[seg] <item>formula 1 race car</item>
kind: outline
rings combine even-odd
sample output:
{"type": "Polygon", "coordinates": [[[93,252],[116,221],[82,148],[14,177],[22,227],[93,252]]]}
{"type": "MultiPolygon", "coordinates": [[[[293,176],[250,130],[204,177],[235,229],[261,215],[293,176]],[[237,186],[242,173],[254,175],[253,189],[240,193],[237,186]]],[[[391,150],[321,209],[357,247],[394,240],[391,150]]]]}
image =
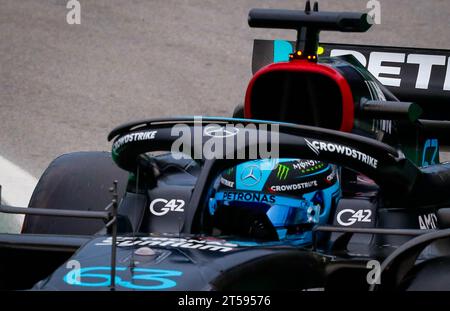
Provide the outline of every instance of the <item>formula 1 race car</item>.
{"type": "Polygon", "coordinates": [[[162,118],[133,122],[114,128],[107,138],[112,142],[112,153],[88,152],[64,155],[54,160],[41,177],[27,208],[0,206],[0,213],[26,214],[21,234],[0,234],[0,289],[69,290],[263,290],[450,290],[450,163],[439,163],[439,145],[449,145],[450,121],[442,119],[450,110],[443,100],[448,97],[448,82],[445,76],[449,51],[319,44],[319,31],[365,32],[371,27],[370,18],[364,13],[319,11],[316,2],[312,9],[308,0],[305,11],[254,9],[249,12],[250,27],[293,29],[299,31],[296,42],[255,40],[253,64],[254,75],[248,86],[244,106],[236,106],[233,118],[199,117],[162,118]],[[394,62],[402,58],[401,68],[383,66],[383,62],[394,62]],[[439,69],[430,64],[429,59],[445,59],[439,69]],[[30,263],[39,261],[39,270],[30,263]]]}

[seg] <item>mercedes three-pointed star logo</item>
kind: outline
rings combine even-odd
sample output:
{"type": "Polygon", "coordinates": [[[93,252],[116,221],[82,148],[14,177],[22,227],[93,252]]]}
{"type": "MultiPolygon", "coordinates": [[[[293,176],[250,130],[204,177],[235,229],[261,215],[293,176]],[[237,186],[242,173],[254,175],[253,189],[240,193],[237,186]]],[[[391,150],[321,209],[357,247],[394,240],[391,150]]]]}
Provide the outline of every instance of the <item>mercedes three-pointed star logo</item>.
{"type": "Polygon", "coordinates": [[[252,186],[257,184],[261,179],[262,175],[261,171],[259,167],[255,165],[251,165],[244,168],[241,174],[241,180],[244,185],[248,186],[252,186]]]}
{"type": "Polygon", "coordinates": [[[210,126],[205,127],[204,131],[205,135],[212,137],[223,138],[234,136],[239,132],[238,128],[231,127],[217,126],[210,125],[210,126]]]}

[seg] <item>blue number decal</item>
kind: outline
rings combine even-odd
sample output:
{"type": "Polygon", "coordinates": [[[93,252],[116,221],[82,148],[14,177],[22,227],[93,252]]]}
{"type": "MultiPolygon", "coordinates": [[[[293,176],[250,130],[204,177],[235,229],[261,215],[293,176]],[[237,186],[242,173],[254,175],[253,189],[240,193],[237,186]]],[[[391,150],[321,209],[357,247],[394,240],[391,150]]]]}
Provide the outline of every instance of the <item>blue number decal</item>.
{"type": "Polygon", "coordinates": [[[155,282],[160,284],[148,285],[139,285],[135,284],[131,281],[121,281],[120,286],[132,289],[143,290],[157,290],[171,288],[177,285],[177,283],[168,277],[182,276],[182,272],[178,271],[170,270],[150,269],[140,268],[135,268],[133,272],[142,272],[147,274],[133,275],[132,280],[142,280],[155,282]]]}
{"type": "MultiPolygon", "coordinates": [[[[108,273],[104,274],[98,273],[88,273],[91,271],[106,271],[108,272],[112,269],[109,267],[90,267],[86,268],[74,269],[65,275],[64,280],[67,284],[72,285],[87,287],[105,287],[109,286],[111,282],[111,278],[108,273]],[[101,279],[105,281],[98,281],[84,282],[83,279],[101,279]],[[77,276],[79,276],[79,280],[77,280],[77,276]]],[[[118,267],[115,271],[123,271],[125,268],[118,267]]],[[[116,276],[116,283],[118,278],[116,276]]]]}
{"type": "MultiPolygon", "coordinates": [[[[158,290],[171,288],[176,286],[177,282],[168,277],[174,277],[181,276],[183,272],[172,270],[151,269],[141,268],[133,268],[132,281],[127,281],[116,275],[115,284],[118,286],[130,289],[143,290],[158,290]],[[143,284],[139,285],[134,283],[133,281],[145,281],[151,283],[145,285],[143,284]]],[[[88,267],[69,271],[63,278],[64,282],[70,285],[85,287],[105,287],[110,286],[111,278],[109,273],[111,269],[110,267],[88,267]],[[92,271],[97,271],[97,273],[92,273],[92,271]],[[79,276],[79,280],[77,280],[77,276],[79,276]]],[[[115,271],[126,271],[127,267],[117,267],[115,271]]]]}

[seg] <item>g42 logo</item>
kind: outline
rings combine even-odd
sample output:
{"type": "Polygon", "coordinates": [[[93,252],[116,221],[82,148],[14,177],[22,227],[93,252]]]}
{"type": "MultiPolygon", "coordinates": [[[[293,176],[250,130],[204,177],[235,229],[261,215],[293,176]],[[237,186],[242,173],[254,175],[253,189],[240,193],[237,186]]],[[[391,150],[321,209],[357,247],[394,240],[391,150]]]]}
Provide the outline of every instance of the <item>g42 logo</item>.
{"type": "Polygon", "coordinates": [[[166,215],[169,211],[176,212],[184,212],[183,208],[185,204],[185,201],[181,200],[172,199],[169,201],[165,199],[161,198],[157,199],[156,199],[151,202],[149,207],[152,214],[156,216],[162,216],[166,215]],[[159,210],[156,206],[157,204],[160,206],[159,210]]]}
{"type": "Polygon", "coordinates": [[[370,223],[371,221],[372,211],[368,209],[366,210],[358,210],[356,211],[352,209],[344,209],[338,213],[336,218],[339,225],[344,226],[350,226],[356,223],[357,222],[363,222],[370,223]]]}
{"type": "Polygon", "coordinates": [[[369,9],[367,17],[367,20],[369,24],[381,24],[381,6],[380,1],[376,0],[369,0],[367,3],[367,9],[369,9]]]}
{"type": "MultiPolygon", "coordinates": [[[[116,286],[130,289],[141,290],[159,290],[171,288],[176,286],[178,283],[170,278],[174,277],[178,277],[182,275],[182,272],[173,270],[150,269],[144,268],[132,268],[132,273],[129,273],[130,280],[126,280],[124,276],[116,275],[115,282],[116,286]]],[[[64,276],[64,282],[72,286],[89,287],[107,287],[111,284],[110,267],[102,266],[97,267],[90,267],[80,268],[76,267],[64,276]]],[[[116,270],[118,274],[130,269],[126,267],[117,267],[116,270]]]]}

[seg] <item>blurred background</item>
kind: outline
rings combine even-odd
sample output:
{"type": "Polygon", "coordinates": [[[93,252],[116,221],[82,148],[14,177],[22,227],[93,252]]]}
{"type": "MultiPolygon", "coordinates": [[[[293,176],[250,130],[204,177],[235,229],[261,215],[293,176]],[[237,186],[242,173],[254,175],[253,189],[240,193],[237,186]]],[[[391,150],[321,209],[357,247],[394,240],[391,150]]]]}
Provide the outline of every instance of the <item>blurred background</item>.
{"type": "MultiPolygon", "coordinates": [[[[231,1],[209,0],[81,0],[81,25],[70,25],[66,23],[67,0],[0,0],[0,156],[20,167],[25,174],[37,179],[52,159],[63,153],[82,150],[111,150],[105,136],[114,127],[130,120],[175,115],[207,115],[230,116],[235,106],[243,101],[247,84],[251,76],[251,60],[253,39],[257,38],[294,40],[295,32],[250,29],[247,24],[247,13],[252,7],[303,9],[305,0],[235,0],[231,1]]],[[[321,42],[332,42],[450,49],[450,35],[448,31],[450,2],[445,0],[381,0],[381,25],[375,25],[367,34],[350,34],[322,33],[321,42]]],[[[366,11],[367,0],[320,0],[320,10],[344,10],[366,11]]]]}

